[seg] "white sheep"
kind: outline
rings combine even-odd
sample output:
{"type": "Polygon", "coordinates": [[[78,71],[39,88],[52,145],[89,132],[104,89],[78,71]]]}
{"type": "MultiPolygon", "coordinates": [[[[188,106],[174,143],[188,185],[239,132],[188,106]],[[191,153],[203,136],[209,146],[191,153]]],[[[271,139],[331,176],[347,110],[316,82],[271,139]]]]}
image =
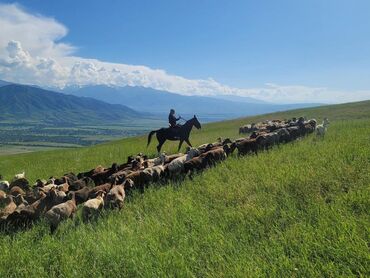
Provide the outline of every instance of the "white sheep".
{"type": "Polygon", "coordinates": [[[24,172],[15,175],[13,179],[13,181],[21,179],[25,179],[25,172],[23,171],[24,172]]]}
{"type": "Polygon", "coordinates": [[[194,148],[190,148],[187,154],[186,154],[175,159],[168,164],[168,170],[171,176],[177,175],[178,174],[182,172],[184,168],[184,163],[189,160],[198,155],[199,155],[199,150],[194,148]]]}
{"type": "Polygon", "coordinates": [[[165,152],[161,153],[158,157],[152,159],[148,159],[144,161],[145,168],[153,167],[159,165],[163,165],[165,162],[167,157],[165,152]]]}

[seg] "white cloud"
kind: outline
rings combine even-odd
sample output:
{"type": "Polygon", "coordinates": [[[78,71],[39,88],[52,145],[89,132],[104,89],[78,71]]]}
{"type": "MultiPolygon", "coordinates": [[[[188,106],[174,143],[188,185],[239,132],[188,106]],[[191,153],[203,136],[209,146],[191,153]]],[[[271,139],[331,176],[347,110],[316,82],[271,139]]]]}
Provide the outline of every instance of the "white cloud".
{"type": "Polygon", "coordinates": [[[268,101],[284,103],[301,102],[341,102],[370,99],[370,91],[344,92],[330,90],[326,88],[315,88],[303,86],[282,86],[274,84],[267,84],[262,88],[252,88],[248,89],[236,88],[224,85],[212,79],[187,79],[183,77],[169,74],[165,71],[160,69],[152,69],[145,66],[121,64],[105,62],[94,59],[89,59],[73,56],[75,47],[59,41],[69,32],[66,27],[52,18],[29,13],[23,8],[15,4],[0,4],[0,78],[9,81],[51,87],[62,87],[73,85],[79,86],[104,84],[114,86],[141,86],[180,93],[186,95],[208,95],[227,94],[252,97],[268,101]]]}

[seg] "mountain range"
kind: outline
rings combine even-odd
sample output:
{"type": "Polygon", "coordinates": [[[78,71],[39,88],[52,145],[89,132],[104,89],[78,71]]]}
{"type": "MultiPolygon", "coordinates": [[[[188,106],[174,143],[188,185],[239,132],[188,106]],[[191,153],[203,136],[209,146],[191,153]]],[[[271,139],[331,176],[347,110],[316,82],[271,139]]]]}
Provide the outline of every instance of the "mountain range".
{"type": "Polygon", "coordinates": [[[226,95],[221,95],[212,97],[204,96],[186,96],[174,93],[143,87],[113,87],[102,85],[97,86],[71,87],[56,92],[50,89],[45,89],[35,86],[15,84],[0,80],[0,121],[37,121],[57,123],[107,123],[136,118],[157,118],[166,119],[166,115],[172,107],[177,113],[185,117],[196,114],[204,121],[211,121],[292,109],[315,106],[320,104],[275,104],[262,101],[254,98],[226,95]]]}
{"type": "Polygon", "coordinates": [[[143,115],[126,106],[117,104],[110,104],[91,98],[73,96],[46,90],[37,87],[15,84],[6,84],[3,86],[0,85],[0,121],[34,121],[54,123],[102,123],[117,122],[124,119],[130,119],[141,117],[143,115]]]}
{"type": "Polygon", "coordinates": [[[266,102],[252,98],[227,95],[222,95],[214,97],[198,96],[186,96],[174,93],[152,89],[153,88],[127,86],[123,87],[111,87],[103,85],[97,86],[88,86],[77,89],[64,90],[63,92],[77,96],[90,97],[112,104],[120,104],[125,105],[133,109],[141,112],[156,113],[168,113],[172,107],[181,115],[188,115],[197,114],[205,117],[210,116],[218,116],[218,118],[229,118],[241,116],[252,115],[278,111],[315,106],[320,105],[315,103],[299,104],[275,104],[266,102]]]}

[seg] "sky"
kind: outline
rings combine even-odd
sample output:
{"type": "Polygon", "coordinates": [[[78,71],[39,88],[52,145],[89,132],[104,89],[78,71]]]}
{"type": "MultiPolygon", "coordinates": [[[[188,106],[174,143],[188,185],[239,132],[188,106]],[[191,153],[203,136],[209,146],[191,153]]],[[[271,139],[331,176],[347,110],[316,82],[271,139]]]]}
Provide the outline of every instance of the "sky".
{"type": "Polygon", "coordinates": [[[73,1],[69,0],[57,1],[30,0],[13,2],[0,0],[0,79],[15,82],[51,87],[79,86],[103,84],[114,86],[142,86],[189,95],[211,95],[227,94],[252,97],[278,103],[315,102],[335,103],[370,99],[370,0],[308,0],[252,1],[246,0],[220,1],[214,0],[160,1],[108,1],[73,1]]]}

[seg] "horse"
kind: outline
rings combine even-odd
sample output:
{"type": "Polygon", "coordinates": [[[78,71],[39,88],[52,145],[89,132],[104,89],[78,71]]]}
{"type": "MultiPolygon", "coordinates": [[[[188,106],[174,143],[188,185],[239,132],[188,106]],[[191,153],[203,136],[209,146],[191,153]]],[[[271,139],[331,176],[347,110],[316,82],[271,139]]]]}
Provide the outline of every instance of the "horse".
{"type": "Polygon", "coordinates": [[[192,146],[189,140],[189,136],[193,126],[194,126],[198,129],[201,129],[201,125],[196,116],[194,115],[195,116],[191,119],[185,122],[185,124],[181,126],[173,128],[161,128],[157,130],[151,131],[148,136],[148,140],[147,147],[148,147],[151,141],[151,138],[154,133],[156,133],[156,136],[159,143],[157,146],[157,150],[159,154],[161,149],[161,148],[163,144],[164,144],[166,140],[176,141],[179,140],[180,142],[179,141],[178,151],[179,151],[184,141],[191,147],[193,147],[192,146]]]}

